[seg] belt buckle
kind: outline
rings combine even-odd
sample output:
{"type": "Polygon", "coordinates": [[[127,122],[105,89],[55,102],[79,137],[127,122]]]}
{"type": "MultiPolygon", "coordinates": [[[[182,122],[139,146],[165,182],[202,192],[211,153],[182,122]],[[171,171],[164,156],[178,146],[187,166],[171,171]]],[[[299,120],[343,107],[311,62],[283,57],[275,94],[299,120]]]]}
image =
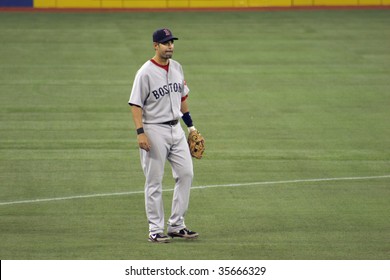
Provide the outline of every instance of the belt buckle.
{"type": "Polygon", "coordinates": [[[178,124],[179,120],[170,120],[172,121],[168,121],[161,124],[163,124],[167,125],[174,126],[177,124],[178,124]]]}

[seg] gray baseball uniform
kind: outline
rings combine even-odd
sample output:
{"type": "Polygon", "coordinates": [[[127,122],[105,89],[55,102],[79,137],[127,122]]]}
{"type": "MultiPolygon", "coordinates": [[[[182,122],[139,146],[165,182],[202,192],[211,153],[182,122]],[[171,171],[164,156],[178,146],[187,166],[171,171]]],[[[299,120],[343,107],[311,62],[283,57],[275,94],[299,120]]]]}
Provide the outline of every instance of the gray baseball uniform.
{"type": "Polygon", "coordinates": [[[182,99],[188,95],[189,90],[185,83],[183,71],[181,65],[170,58],[168,71],[151,60],[146,62],[138,71],[135,77],[130,97],[129,104],[138,106],[142,108],[143,127],[152,148],[148,152],[140,148],[141,165],[146,179],[145,186],[145,204],[150,233],[154,234],[164,232],[164,210],[162,196],[162,184],[165,163],[167,160],[171,164],[175,185],[172,204],[171,215],[168,221],[168,232],[177,231],[186,227],[184,223],[184,217],[188,208],[190,192],[193,176],[193,165],[185,134],[179,122],[182,115],[180,110],[182,99]]]}

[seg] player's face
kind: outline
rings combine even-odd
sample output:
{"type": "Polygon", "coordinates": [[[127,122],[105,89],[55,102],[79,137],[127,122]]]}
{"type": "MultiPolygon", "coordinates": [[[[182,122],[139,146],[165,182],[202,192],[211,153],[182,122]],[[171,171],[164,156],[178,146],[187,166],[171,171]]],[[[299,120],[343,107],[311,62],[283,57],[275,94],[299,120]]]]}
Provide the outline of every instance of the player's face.
{"type": "Polygon", "coordinates": [[[164,59],[168,59],[172,57],[173,56],[174,46],[174,41],[172,40],[162,43],[160,43],[158,44],[156,49],[160,57],[164,59]]]}

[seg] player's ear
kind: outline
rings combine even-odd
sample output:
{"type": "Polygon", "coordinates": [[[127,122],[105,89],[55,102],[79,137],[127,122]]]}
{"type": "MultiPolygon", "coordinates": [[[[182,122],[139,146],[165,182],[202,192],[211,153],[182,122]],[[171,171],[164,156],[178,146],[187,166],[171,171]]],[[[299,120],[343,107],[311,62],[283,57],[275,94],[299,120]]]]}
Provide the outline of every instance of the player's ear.
{"type": "Polygon", "coordinates": [[[158,44],[157,42],[153,42],[154,50],[157,50],[158,44]]]}

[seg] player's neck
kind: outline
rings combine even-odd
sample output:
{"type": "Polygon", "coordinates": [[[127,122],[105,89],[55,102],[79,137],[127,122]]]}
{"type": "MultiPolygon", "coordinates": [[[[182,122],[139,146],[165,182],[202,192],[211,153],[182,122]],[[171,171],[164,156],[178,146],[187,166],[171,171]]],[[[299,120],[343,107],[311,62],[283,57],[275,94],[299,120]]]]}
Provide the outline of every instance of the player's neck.
{"type": "Polygon", "coordinates": [[[150,61],[158,67],[162,68],[163,69],[168,72],[169,70],[169,63],[166,65],[162,65],[158,63],[152,58],[150,61]]]}
{"type": "Polygon", "coordinates": [[[169,64],[169,59],[165,59],[160,57],[156,55],[157,56],[155,56],[151,59],[153,60],[158,64],[162,66],[165,66],[169,64]]]}

